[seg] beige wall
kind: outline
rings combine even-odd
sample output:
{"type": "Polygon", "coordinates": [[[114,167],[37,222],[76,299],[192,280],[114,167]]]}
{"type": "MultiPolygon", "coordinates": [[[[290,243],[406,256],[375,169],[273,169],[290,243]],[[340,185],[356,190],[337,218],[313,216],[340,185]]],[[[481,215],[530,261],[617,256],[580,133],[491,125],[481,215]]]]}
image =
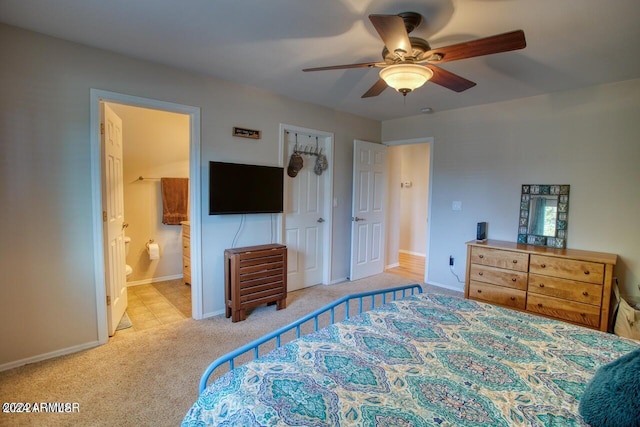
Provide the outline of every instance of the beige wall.
{"type": "Polygon", "coordinates": [[[463,277],[466,252],[465,242],[474,239],[477,221],[488,221],[488,238],[513,241],[517,238],[518,202],[521,183],[571,184],[568,244],[570,248],[617,253],[619,257],[615,273],[620,280],[623,293],[638,296],[640,279],[640,255],[637,248],[640,237],[640,223],[637,216],[640,211],[640,145],[638,141],[640,133],[640,79],[623,82],[468,108],[383,122],[383,141],[434,136],[430,242],[428,276],[430,282],[462,288],[449,271],[448,258],[452,254],[456,260],[455,270],[463,277]],[[455,199],[463,202],[462,212],[452,211],[451,204],[455,199]]]}
{"type": "Polygon", "coordinates": [[[148,282],[164,278],[174,278],[182,275],[182,247],[180,226],[162,224],[162,202],[160,177],[189,177],[189,115],[180,114],[116,104],[109,104],[113,110],[123,120],[123,170],[125,223],[129,224],[125,232],[131,239],[127,263],[134,269],[127,282],[148,282]],[[160,246],[160,259],[150,261],[146,248],[146,243],[151,239],[160,246]],[[148,177],[140,182],[139,176],[148,177]]]}
{"type": "MultiPolygon", "coordinates": [[[[425,143],[399,146],[401,153],[401,182],[412,182],[410,187],[401,189],[401,210],[400,233],[399,250],[421,255],[425,255],[426,245],[426,226],[429,177],[429,145],[425,143]]],[[[396,182],[396,187],[400,186],[396,182]]]]}
{"type": "Polygon", "coordinates": [[[388,150],[388,159],[389,163],[388,180],[387,241],[387,265],[398,263],[398,251],[403,251],[424,256],[426,251],[426,243],[427,205],[429,189],[429,143],[390,146],[388,150]],[[413,184],[409,187],[401,187],[401,183],[409,181],[413,184]]]}
{"type": "MultiPolygon", "coordinates": [[[[231,244],[240,220],[238,216],[212,217],[208,215],[208,160],[253,162],[278,165],[279,123],[332,132],[335,136],[334,194],[339,206],[334,209],[332,279],[347,277],[349,269],[352,163],[353,139],[380,141],[379,122],[278,96],[252,88],[63,41],[0,24],[0,82],[2,96],[0,100],[0,217],[2,289],[0,304],[0,368],[97,344],[97,331],[94,259],[89,130],[90,88],[98,89],[197,107],[201,109],[201,136],[203,313],[208,314],[219,312],[223,309],[223,250],[231,244]],[[262,130],[262,139],[255,141],[231,137],[233,125],[262,130]]],[[[270,223],[268,215],[248,218],[240,244],[262,243],[270,239],[270,223]]]]}

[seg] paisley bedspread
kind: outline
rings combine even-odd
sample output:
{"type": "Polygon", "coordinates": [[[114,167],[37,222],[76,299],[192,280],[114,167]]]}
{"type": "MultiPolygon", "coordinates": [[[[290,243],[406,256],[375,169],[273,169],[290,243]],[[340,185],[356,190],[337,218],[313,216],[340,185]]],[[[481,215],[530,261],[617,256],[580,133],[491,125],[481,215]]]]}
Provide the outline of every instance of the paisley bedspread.
{"type": "Polygon", "coordinates": [[[578,413],[579,400],[587,383],[598,367],[640,347],[640,343],[576,326],[456,297],[424,294],[388,304],[296,340],[219,378],[204,391],[183,419],[183,426],[443,426],[585,426],[578,413]]]}

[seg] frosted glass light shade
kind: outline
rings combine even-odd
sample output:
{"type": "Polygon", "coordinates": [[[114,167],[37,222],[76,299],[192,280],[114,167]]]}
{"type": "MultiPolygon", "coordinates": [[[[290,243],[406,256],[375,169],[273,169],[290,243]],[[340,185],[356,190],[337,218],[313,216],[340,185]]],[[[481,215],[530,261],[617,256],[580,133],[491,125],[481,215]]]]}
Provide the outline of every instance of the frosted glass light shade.
{"type": "Polygon", "coordinates": [[[409,92],[418,88],[425,84],[433,75],[433,72],[427,67],[415,64],[395,64],[387,67],[381,70],[379,74],[382,79],[391,87],[404,95],[409,92]]]}

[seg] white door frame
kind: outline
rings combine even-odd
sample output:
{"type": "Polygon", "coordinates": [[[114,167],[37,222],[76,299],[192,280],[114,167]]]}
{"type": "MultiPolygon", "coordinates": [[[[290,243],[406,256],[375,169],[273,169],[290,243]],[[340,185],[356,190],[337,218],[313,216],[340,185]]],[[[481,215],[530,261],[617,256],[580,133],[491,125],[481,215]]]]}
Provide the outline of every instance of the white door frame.
{"type": "MultiPolygon", "coordinates": [[[[301,133],[307,135],[311,135],[329,139],[328,145],[324,153],[327,159],[329,166],[327,173],[323,173],[324,181],[324,212],[323,217],[326,220],[323,232],[323,265],[322,284],[326,285],[331,283],[332,228],[333,218],[333,179],[334,161],[333,157],[334,149],[334,133],[306,128],[280,123],[279,128],[279,149],[281,166],[286,167],[288,163],[288,152],[285,147],[286,141],[284,136],[286,131],[293,133],[301,133]]],[[[286,238],[285,234],[286,226],[286,215],[284,212],[279,218],[278,228],[280,237],[280,241],[286,243],[286,238]]],[[[287,188],[287,180],[284,181],[285,189],[284,190],[285,198],[288,193],[287,188]]],[[[283,206],[288,206],[286,198],[283,206]]]]}
{"type": "Polygon", "coordinates": [[[408,139],[400,140],[384,141],[383,144],[389,146],[395,146],[426,143],[429,143],[429,190],[427,205],[427,221],[425,245],[425,261],[424,282],[428,284],[428,273],[429,269],[428,266],[430,261],[429,254],[430,243],[431,211],[432,202],[433,168],[434,137],[423,137],[421,138],[408,139]]]}
{"type": "Polygon", "coordinates": [[[201,182],[200,159],[200,109],[201,108],[90,88],[90,128],[92,200],[94,263],[96,294],[98,341],[102,345],[108,341],[103,241],[102,203],[101,198],[100,130],[100,102],[108,102],[190,115],[190,151],[189,155],[190,183],[191,257],[192,277],[192,314],[194,319],[201,319],[203,314],[202,297],[201,236],[201,182]]]}

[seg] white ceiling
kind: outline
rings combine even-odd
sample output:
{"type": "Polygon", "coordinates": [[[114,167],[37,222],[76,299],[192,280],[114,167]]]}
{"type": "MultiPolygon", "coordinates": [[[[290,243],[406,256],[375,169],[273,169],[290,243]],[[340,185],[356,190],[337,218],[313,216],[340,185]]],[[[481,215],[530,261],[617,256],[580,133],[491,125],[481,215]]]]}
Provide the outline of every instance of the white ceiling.
{"type": "Polygon", "coordinates": [[[640,78],[640,0],[632,0],[231,0],[0,0],[0,21],[64,39],[260,88],[297,99],[380,120],[416,115],[424,106],[439,111],[636,78],[640,78]],[[477,83],[476,87],[458,94],[430,82],[405,98],[388,88],[378,97],[362,99],[361,95],[378,79],[377,69],[358,69],[302,73],[303,68],[381,60],[382,42],[368,19],[368,14],[394,14],[413,10],[424,15],[424,22],[410,35],[427,39],[434,48],[519,29],[525,32],[528,47],[522,50],[446,63],[442,67],[477,83]]]}

